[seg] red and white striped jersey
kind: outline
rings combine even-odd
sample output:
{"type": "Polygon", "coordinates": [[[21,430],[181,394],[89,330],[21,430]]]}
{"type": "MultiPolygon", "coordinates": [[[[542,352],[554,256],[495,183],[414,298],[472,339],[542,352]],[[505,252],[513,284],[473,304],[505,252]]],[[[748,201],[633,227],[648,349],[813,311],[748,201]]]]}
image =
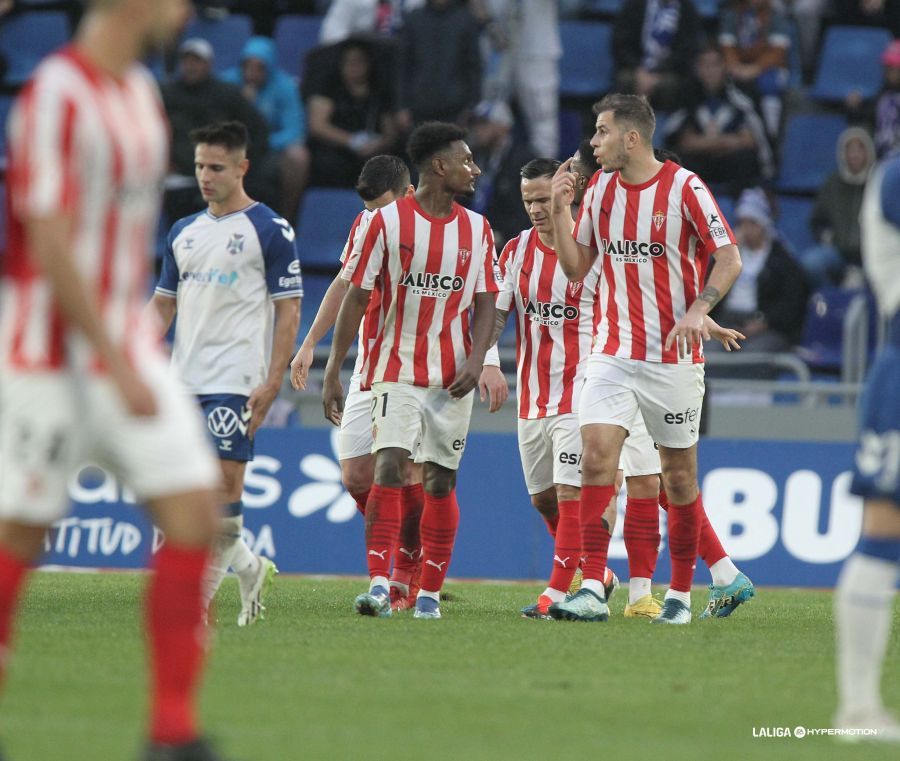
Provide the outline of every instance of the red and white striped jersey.
{"type": "Polygon", "coordinates": [[[695,174],[670,161],[650,180],[638,186],[626,184],[618,172],[606,173],[599,171],[591,179],[578,213],[574,235],[579,243],[597,250],[602,274],[599,285],[600,308],[602,313],[593,352],[619,357],[666,363],[695,363],[703,361],[701,346],[695,346],[691,357],[679,360],[675,344],[667,351],[662,349],[667,335],[700,293],[705,279],[711,253],[721,246],[735,243],[734,235],[708,188],[695,174]]]}
{"type": "Polygon", "coordinates": [[[20,370],[60,370],[66,367],[102,372],[98,359],[85,338],[67,326],[36,263],[25,239],[24,221],[30,218],[68,217],[71,221],[70,252],[111,338],[133,355],[158,344],[152,333],[141,329],[141,317],[147,294],[148,258],[156,231],[162,182],[169,160],[168,128],[156,86],[148,70],[136,63],[123,78],[114,78],[93,65],[72,46],[45,59],[19,97],[10,114],[8,141],[8,245],[0,286],[0,364],[20,370]]]}
{"type": "MultiPolygon", "coordinates": [[[[376,283],[367,309],[361,324],[359,334],[357,356],[353,371],[354,376],[362,374],[364,365],[370,349],[384,321],[380,293],[380,289],[376,283]]],[[[363,209],[356,218],[352,226],[340,258],[342,272],[353,251],[361,247],[364,236],[373,215],[374,211],[367,209],[363,209]]],[[[369,387],[362,382],[361,388],[366,391],[369,387]]]]}
{"type": "Polygon", "coordinates": [[[583,281],[569,282],[559,264],[555,251],[542,243],[536,230],[532,228],[521,233],[506,244],[499,261],[502,283],[496,309],[515,312],[517,332],[517,382],[520,418],[532,419],[576,412],[587,358],[590,353],[595,323],[595,296],[599,269],[594,266],[583,281]]]}
{"type": "Polygon", "coordinates": [[[493,263],[494,247],[491,228],[483,216],[454,203],[451,214],[445,218],[436,218],[427,214],[413,197],[405,197],[376,211],[370,222],[362,243],[346,264],[342,277],[367,290],[381,287],[380,308],[384,321],[370,349],[364,373],[366,386],[382,381],[407,383],[427,387],[449,387],[471,351],[470,310],[476,293],[498,291],[493,263]]]}

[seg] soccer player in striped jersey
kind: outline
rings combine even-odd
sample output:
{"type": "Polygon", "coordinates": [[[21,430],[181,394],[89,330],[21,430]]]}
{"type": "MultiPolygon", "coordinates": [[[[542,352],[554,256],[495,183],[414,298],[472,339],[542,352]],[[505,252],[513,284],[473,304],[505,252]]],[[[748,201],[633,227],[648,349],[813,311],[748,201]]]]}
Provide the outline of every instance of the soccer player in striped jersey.
{"type": "MultiPolygon", "coordinates": [[[[661,537],[659,507],[668,510],[668,500],[660,480],[661,466],[658,450],[647,432],[642,416],[637,414],[624,444],[616,482],[617,490],[624,474],[627,495],[623,535],[629,566],[629,599],[624,612],[625,617],[656,618],[661,611],[661,603],[651,595],[651,585],[656,565],[661,537]]],[[[712,577],[707,606],[700,618],[726,617],[755,594],[752,583],[735,565],[722,546],[704,510],[698,545],[699,555],[709,569],[712,577]]],[[[576,216],[588,184],[597,167],[590,141],[584,140],[573,157],[571,168],[576,177],[573,204],[576,216]]],[[[704,320],[711,337],[721,342],[726,351],[739,350],[743,335],[738,331],[721,327],[707,315],[704,320]]],[[[660,162],[668,160],[680,165],[679,157],[671,151],[656,148],[653,153],[660,162]]]]}
{"type": "MultiPolygon", "coordinates": [[[[372,453],[372,388],[363,385],[362,372],[368,352],[383,324],[382,303],[374,292],[360,326],[357,356],[341,418],[338,458],[340,462],[343,483],[363,515],[374,479],[375,457],[372,453]]],[[[401,526],[390,581],[390,593],[393,610],[414,606],[421,550],[419,524],[424,503],[420,466],[410,459],[406,463],[401,501],[401,526]]],[[[342,271],[354,249],[360,246],[369,222],[376,210],[414,192],[406,164],[397,156],[379,155],[368,160],[361,171],[356,189],[365,206],[355,219],[340,257],[342,271]]],[[[291,378],[294,389],[304,389],[316,346],[334,325],[342,301],[350,284],[338,272],[326,293],[313,322],[291,365],[291,378]]]]}
{"type": "Polygon", "coordinates": [[[847,738],[900,743],[900,721],[884,708],[880,685],[893,614],[895,593],[900,571],[900,197],[900,155],[895,154],[874,171],[865,190],[861,211],[863,263],[882,317],[890,322],[889,338],[870,371],[860,401],[860,433],[851,490],[864,498],[862,535],[855,551],[847,560],[840,576],[834,600],[837,641],[838,712],[834,722],[839,728],[877,730],[878,734],[847,738]]]}
{"type": "Polygon", "coordinates": [[[146,761],[218,758],[199,736],[195,708],[204,655],[202,582],[218,516],[216,493],[220,473],[191,398],[171,375],[154,329],[142,319],[149,252],[158,218],[160,189],[169,161],[168,132],[156,83],[138,59],[174,38],[191,11],[185,0],[91,0],[74,43],[49,56],[35,72],[15,103],[9,121],[9,244],[3,263],[0,299],[0,651],[7,655],[14,612],[26,573],[42,552],[46,530],[68,512],[67,482],[86,459],[105,465],[145,503],[167,540],[153,558],[147,594],[147,637],[150,653],[150,739],[146,761]]]}
{"type": "Polygon", "coordinates": [[[421,177],[416,193],[375,211],[360,248],[354,251],[342,275],[351,283],[339,313],[323,385],[325,415],[338,423],[343,409],[343,393],[338,373],[377,285],[385,320],[366,358],[365,382],[372,385],[375,480],[366,507],[366,545],[370,579],[369,591],[356,597],[355,608],[361,615],[390,616],[388,571],[399,531],[404,461],[415,451],[417,462],[423,462],[425,505],[421,520],[423,567],[415,614],[416,618],[440,618],[439,595],[450,561],[458,523],[455,481],[469,426],[474,389],[481,374],[494,323],[494,240],[487,220],[454,202],[457,195],[470,196],[480,172],[464,139],[465,131],[454,125],[434,121],[417,127],[410,137],[407,150],[421,177]]]}
{"type": "Polygon", "coordinates": [[[299,325],[302,279],[292,226],[275,212],[246,195],[243,182],[250,163],[246,156],[248,132],[241,122],[223,122],[195,130],[190,134],[195,146],[195,175],[208,209],[177,221],[169,232],[160,278],[150,304],[165,334],[177,316],[172,353],[175,372],[196,397],[207,419],[207,430],[216,449],[222,471],[224,511],[204,592],[209,605],[231,566],[238,578],[242,606],[236,622],[242,628],[265,616],[264,598],[277,570],[271,560],[254,554],[243,538],[242,498],[246,465],[254,456],[254,439],[280,389],[299,325]]]}
{"type": "Polygon", "coordinates": [[[579,411],[583,437],[582,533],[585,577],[582,588],[571,601],[550,606],[551,616],[599,621],[607,609],[602,582],[610,537],[602,523],[602,513],[612,493],[620,452],[634,417],[640,410],[651,438],[659,445],[663,482],[669,501],[669,542],[672,561],[672,581],[656,623],[685,624],[691,622],[690,591],[702,517],[702,504],[696,475],[696,450],[703,393],[702,338],[710,338],[703,319],[733,283],[741,269],[740,255],[732,233],[707,187],[697,176],[673,163],[656,161],[651,143],[656,119],[646,99],[638,96],[612,94],[595,105],[596,131],[591,141],[595,158],[606,171],[596,173],[585,193],[573,238],[569,233],[569,209],[575,192],[568,160],[553,177],[553,217],[559,260],[570,281],[582,280],[595,265],[601,267],[598,294],[603,314],[588,367],[579,411]],[[717,264],[706,280],[711,256],[717,264]]]}

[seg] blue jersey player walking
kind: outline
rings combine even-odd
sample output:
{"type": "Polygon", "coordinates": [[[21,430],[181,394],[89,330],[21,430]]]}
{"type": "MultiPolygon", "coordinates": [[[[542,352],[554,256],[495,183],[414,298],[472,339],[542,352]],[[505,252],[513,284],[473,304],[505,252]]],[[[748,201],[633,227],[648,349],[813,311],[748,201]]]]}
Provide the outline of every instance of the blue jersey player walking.
{"type": "Polygon", "coordinates": [[[854,553],[846,562],[839,581],[835,601],[839,705],[835,724],[840,728],[856,730],[861,733],[847,737],[900,743],[900,722],[883,707],[880,685],[893,611],[893,600],[900,570],[900,154],[890,158],[873,173],[865,192],[861,213],[863,263],[882,317],[890,321],[890,337],[871,369],[860,402],[860,441],[856,452],[851,490],[864,498],[862,537],[854,553]]]}
{"type": "Polygon", "coordinates": [[[173,367],[188,389],[197,396],[206,418],[208,432],[216,448],[221,465],[226,509],[205,588],[207,605],[231,566],[238,577],[242,606],[237,626],[248,626],[264,614],[263,597],[277,570],[271,560],[254,555],[242,537],[242,495],[246,463],[253,459],[254,438],[280,388],[283,375],[292,357],[299,321],[302,281],[291,225],[265,205],[253,201],[244,191],[243,180],[248,168],[246,127],[238,122],[225,122],[193,131],[196,176],[208,209],[175,222],[169,234],[160,279],[151,302],[167,331],[177,314],[172,356],[173,367]]]}

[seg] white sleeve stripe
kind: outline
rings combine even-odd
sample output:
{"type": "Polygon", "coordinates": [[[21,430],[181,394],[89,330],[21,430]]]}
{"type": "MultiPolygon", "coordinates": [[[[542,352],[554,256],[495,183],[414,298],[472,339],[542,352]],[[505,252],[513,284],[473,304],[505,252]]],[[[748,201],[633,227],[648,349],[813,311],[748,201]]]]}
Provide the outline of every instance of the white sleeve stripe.
{"type": "Polygon", "coordinates": [[[177,292],[157,286],[154,291],[162,295],[175,297],[177,296],[177,292]]]}
{"type": "Polygon", "coordinates": [[[287,291],[271,295],[272,300],[279,300],[283,299],[290,298],[302,297],[304,293],[302,289],[297,290],[287,291]]]}

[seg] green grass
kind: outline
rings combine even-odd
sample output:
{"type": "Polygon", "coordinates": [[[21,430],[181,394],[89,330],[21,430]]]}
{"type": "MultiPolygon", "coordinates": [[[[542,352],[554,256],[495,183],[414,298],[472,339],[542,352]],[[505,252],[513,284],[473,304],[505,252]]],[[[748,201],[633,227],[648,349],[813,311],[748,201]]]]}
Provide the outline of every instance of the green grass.
{"type": "MultiPolygon", "coordinates": [[[[235,581],[228,579],[220,595],[218,624],[201,709],[207,729],[230,758],[248,761],[340,761],[593,759],[728,760],[737,759],[896,759],[896,749],[839,746],[830,738],[752,738],[753,727],[828,727],[835,702],[831,593],[766,589],[728,620],[696,621],[689,627],[660,627],[621,616],[625,594],[612,601],[613,617],[603,625],[522,620],[516,612],[540,591],[540,585],[447,584],[455,599],[443,604],[443,621],[414,621],[408,612],[390,619],[363,619],[352,613],[352,598],[365,587],[362,581],[279,578],[274,589],[267,621],[242,631],[234,624],[239,606],[235,581]]],[[[142,737],[146,680],[138,604],[144,580],[137,574],[37,574],[33,577],[19,620],[17,643],[0,715],[0,733],[10,761],[131,761],[142,737]]],[[[900,633],[894,626],[885,678],[887,703],[900,707],[900,633]]],[[[697,612],[706,596],[697,589],[693,607],[697,612]]]]}

